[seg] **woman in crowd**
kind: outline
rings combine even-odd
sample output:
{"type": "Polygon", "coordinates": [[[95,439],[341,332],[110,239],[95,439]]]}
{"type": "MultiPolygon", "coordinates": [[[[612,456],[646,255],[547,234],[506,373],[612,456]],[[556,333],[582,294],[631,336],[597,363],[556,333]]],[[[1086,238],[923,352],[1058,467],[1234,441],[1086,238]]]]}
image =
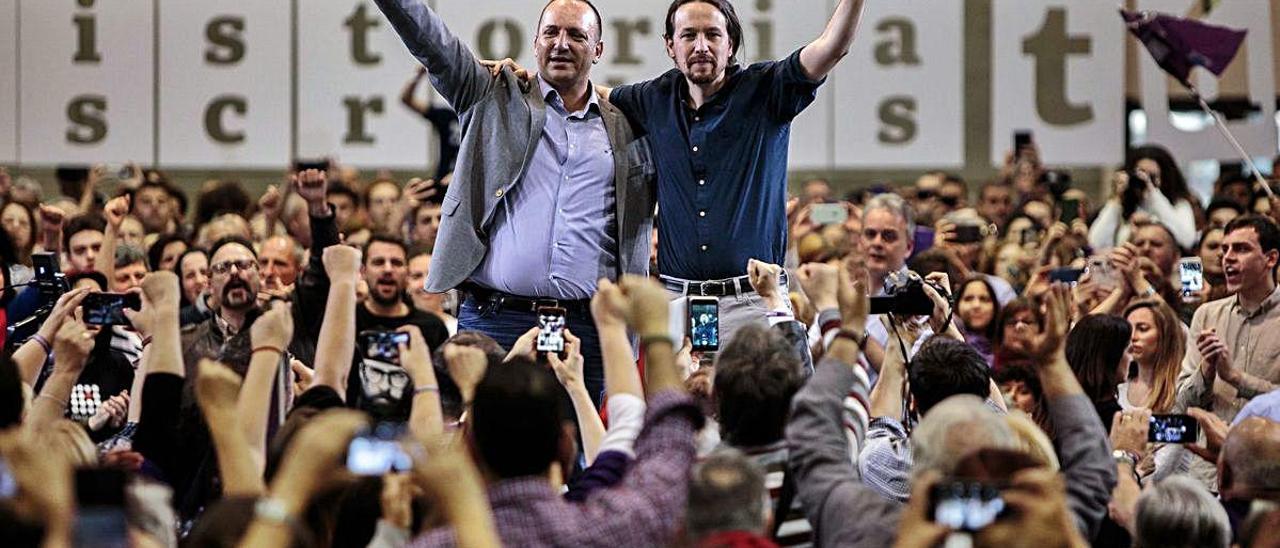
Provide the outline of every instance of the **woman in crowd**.
{"type": "Polygon", "coordinates": [[[1121,409],[1117,394],[1117,386],[1127,375],[1127,371],[1132,360],[1128,349],[1132,331],[1127,321],[1117,316],[1095,314],[1084,317],[1072,328],[1068,336],[1066,350],[1067,360],[1084,390],[1089,397],[1104,425],[1109,425],[1114,414],[1121,409]]]}
{"type": "Polygon", "coordinates": [[[31,257],[35,244],[36,226],[35,217],[31,208],[24,204],[11,200],[0,209],[0,222],[12,241],[16,255],[16,264],[31,266],[31,257]]]}
{"type": "MultiPolygon", "coordinates": [[[[1126,370],[1124,380],[1117,388],[1119,406],[1123,409],[1145,408],[1156,414],[1185,413],[1186,405],[1177,403],[1177,381],[1186,345],[1186,334],[1174,311],[1161,300],[1139,300],[1128,305],[1124,315],[1132,329],[1129,350],[1133,365],[1126,370]]],[[[1153,474],[1157,481],[1176,470],[1185,470],[1189,454],[1174,445],[1159,444],[1149,453],[1154,459],[1145,459],[1138,467],[1139,474],[1144,477],[1153,474]]]]}
{"type": "Polygon", "coordinates": [[[1012,301],[1002,308],[999,316],[993,350],[993,366],[998,370],[1006,363],[1025,359],[1029,351],[1032,338],[1039,334],[1042,328],[1038,316],[1035,304],[1027,298],[1019,298],[1012,301]]]}
{"type": "Polygon", "coordinates": [[[1131,150],[1124,170],[1113,175],[1113,193],[1092,223],[1088,239],[1094,249],[1106,249],[1130,240],[1130,222],[1153,218],[1167,226],[1180,248],[1191,248],[1195,242],[1199,201],[1190,191],[1177,164],[1167,150],[1157,145],[1148,145],[1131,150]]]}
{"type": "Polygon", "coordinates": [[[998,318],[1000,313],[1000,306],[992,286],[983,276],[975,276],[964,282],[957,295],[957,316],[960,321],[961,329],[967,342],[979,352],[989,364],[993,364],[993,342],[996,338],[998,318]]]}

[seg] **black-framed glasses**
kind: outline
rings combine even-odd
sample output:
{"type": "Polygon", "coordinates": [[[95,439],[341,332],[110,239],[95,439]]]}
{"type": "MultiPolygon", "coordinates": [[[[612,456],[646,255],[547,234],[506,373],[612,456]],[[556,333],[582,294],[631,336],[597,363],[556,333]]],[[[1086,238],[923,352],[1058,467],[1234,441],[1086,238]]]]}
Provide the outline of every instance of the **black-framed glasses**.
{"type": "Polygon", "coordinates": [[[253,259],[243,259],[239,260],[233,260],[223,261],[210,265],[209,272],[215,275],[223,275],[229,273],[233,266],[240,271],[256,270],[259,266],[257,261],[253,259]]]}

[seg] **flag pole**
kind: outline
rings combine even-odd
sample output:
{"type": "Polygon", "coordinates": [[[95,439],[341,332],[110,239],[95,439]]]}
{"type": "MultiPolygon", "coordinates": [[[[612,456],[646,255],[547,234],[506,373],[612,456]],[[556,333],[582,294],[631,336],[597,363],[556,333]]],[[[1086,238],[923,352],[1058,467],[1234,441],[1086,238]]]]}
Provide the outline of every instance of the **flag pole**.
{"type": "Polygon", "coordinates": [[[1254,162],[1251,156],[1246,152],[1241,144],[1226,126],[1226,122],[1222,115],[1211,107],[1195,86],[1186,80],[1180,81],[1191,93],[1203,111],[1212,117],[1215,125],[1239,155],[1241,159],[1245,161],[1252,171],[1256,182],[1265,192],[1269,198],[1275,198],[1276,196],[1254,162]]]}

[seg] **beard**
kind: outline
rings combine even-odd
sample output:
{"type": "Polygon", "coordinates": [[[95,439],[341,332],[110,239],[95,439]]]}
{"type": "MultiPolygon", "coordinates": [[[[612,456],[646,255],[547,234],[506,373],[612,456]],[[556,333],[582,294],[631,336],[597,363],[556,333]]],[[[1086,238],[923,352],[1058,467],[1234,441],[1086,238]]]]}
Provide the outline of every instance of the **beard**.
{"type": "Polygon", "coordinates": [[[253,291],[248,283],[239,279],[233,279],[224,286],[221,295],[221,306],[233,310],[244,310],[249,308],[256,304],[256,291],[253,291]],[[236,290],[243,290],[245,297],[241,298],[237,296],[233,296],[236,290]]]}
{"type": "Polygon", "coordinates": [[[402,301],[403,290],[399,289],[390,295],[385,295],[380,285],[376,283],[370,286],[369,297],[376,303],[383,306],[392,306],[402,301]]]}

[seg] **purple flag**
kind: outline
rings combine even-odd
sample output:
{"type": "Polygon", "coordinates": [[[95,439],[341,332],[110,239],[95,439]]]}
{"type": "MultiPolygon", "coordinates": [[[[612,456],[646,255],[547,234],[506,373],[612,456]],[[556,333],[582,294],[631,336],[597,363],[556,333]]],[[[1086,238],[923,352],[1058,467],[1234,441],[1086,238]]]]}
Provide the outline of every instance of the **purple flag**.
{"type": "Polygon", "coordinates": [[[1208,24],[1193,20],[1148,11],[1134,12],[1121,9],[1121,14],[1130,32],[1144,44],[1159,66],[1182,83],[1187,84],[1190,71],[1195,66],[1201,66],[1218,76],[1223,73],[1237,53],[1246,35],[1246,31],[1208,24]]]}

